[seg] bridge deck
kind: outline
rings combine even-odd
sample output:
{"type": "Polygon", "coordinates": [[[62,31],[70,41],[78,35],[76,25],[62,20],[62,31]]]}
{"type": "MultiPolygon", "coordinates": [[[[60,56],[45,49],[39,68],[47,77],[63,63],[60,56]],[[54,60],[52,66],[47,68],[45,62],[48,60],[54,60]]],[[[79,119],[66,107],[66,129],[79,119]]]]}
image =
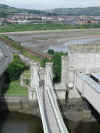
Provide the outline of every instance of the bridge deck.
{"type": "MultiPolygon", "coordinates": [[[[43,79],[42,80],[39,71],[38,73],[39,68],[38,64],[35,64],[34,62],[34,66],[36,66],[30,69],[33,71],[31,77],[32,75],[32,87],[35,87],[38,100],[40,111],[42,119],[43,126],[44,132],[45,133],[68,133],[68,131],[63,121],[63,119],[60,112],[57,102],[57,100],[54,90],[52,80],[52,75],[49,71],[51,70],[46,69],[45,75],[43,79]]],[[[41,73],[41,70],[40,71],[41,73]]]]}
{"type": "Polygon", "coordinates": [[[54,110],[53,109],[50,99],[48,93],[49,92],[45,90],[44,94],[45,100],[45,109],[46,117],[48,125],[48,127],[51,133],[60,133],[60,131],[57,121],[54,110]]]}

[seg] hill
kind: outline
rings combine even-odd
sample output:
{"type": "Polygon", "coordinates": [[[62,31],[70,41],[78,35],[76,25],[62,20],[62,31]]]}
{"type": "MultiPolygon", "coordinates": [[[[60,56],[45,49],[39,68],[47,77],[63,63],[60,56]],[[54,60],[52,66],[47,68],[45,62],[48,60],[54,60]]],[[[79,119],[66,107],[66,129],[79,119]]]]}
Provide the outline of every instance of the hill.
{"type": "Polygon", "coordinates": [[[3,14],[16,13],[31,13],[38,14],[45,13],[45,11],[38,10],[24,9],[12,7],[4,4],[0,4],[0,16],[3,16],[3,14]]]}
{"type": "Polygon", "coordinates": [[[59,8],[51,10],[47,11],[49,10],[46,10],[42,11],[44,10],[39,10],[25,9],[17,8],[9,6],[4,4],[0,4],[0,17],[1,17],[9,13],[13,13],[11,12],[18,13],[28,13],[41,14],[56,15],[67,15],[78,16],[82,15],[93,16],[100,16],[100,7],[93,7],[79,8],[59,8]]]}
{"type": "Polygon", "coordinates": [[[100,7],[87,7],[85,8],[59,8],[52,10],[53,13],[63,15],[69,15],[78,16],[82,15],[93,16],[100,16],[100,7]]]}

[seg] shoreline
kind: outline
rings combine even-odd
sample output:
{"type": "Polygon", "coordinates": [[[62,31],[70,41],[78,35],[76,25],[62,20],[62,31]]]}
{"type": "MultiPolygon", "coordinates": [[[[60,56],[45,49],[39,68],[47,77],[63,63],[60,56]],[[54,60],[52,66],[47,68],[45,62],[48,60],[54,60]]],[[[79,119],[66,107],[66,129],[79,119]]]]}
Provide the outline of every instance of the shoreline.
{"type": "MultiPolygon", "coordinates": [[[[59,107],[62,115],[63,117],[63,119],[74,122],[96,122],[96,119],[92,114],[87,104],[86,103],[85,101],[84,103],[82,99],[71,99],[66,102],[63,100],[64,101],[60,101],[58,100],[59,107]]],[[[24,97],[23,98],[17,101],[12,101],[14,100],[10,101],[8,99],[8,101],[4,99],[4,101],[0,101],[0,106],[1,104],[0,111],[0,112],[4,111],[15,112],[27,114],[34,115],[40,118],[41,118],[41,116],[38,103],[37,101],[30,101],[24,97]]]]}

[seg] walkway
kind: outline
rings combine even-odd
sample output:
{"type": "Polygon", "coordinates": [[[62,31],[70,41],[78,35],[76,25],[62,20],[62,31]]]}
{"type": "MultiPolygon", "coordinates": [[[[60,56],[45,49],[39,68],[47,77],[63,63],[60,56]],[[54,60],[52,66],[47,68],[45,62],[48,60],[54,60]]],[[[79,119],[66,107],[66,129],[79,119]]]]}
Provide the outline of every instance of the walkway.
{"type": "MultiPolygon", "coordinates": [[[[68,131],[63,121],[63,119],[59,110],[57,102],[56,97],[53,86],[52,81],[52,79],[48,68],[46,71],[45,77],[44,81],[41,81],[41,79],[39,77],[38,69],[34,69],[34,73],[33,75],[35,76],[34,83],[36,90],[38,101],[40,109],[41,117],[42,117],[42,121],[43,125],[44,133],[68,133],[68,131]]],[[[33,68],[37,67],[39,66],[36,66],[33,68]]]]}

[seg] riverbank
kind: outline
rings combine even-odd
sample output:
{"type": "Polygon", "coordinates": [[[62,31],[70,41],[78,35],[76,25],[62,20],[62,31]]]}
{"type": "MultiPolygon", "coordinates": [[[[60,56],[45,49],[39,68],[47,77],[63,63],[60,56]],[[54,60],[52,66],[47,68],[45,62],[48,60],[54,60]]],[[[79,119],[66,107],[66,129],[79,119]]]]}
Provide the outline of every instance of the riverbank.
{"type": "MultiPolygon", "coordinates": [[[[72,100],[67,100],[66,103],[63,99],[63,101],[58,100],[60,110],[61,110],[62,115],[65,120],[69,120],[75,122],[80,122],[78,121],[87,122],[96,122],[96,118],[95,118],[90,110],[90,108],[88,104],[82,99],[70,99],[72,100]]],[[[21,113],[34,115],[40,117],[41,117],[38,103],[37,101],[29,101],[27,97],[26,96],[20,97],[21,96],[17,97],[0,98],[0,112],[5,111],[13,112],[17,112],[21,113]]]]}
{"type": "Polygon", "coordinates": [[[37,101],[29,101],[27,97],[26,96],[20,97],[21,96],[17,97],[19,96],[15,97],[8,97],[5,99],[4,97],[0,97],[0,112],[5,111],[13,112],[17,112],[26,114],[30,114],[35,116],[42,117],[40,115],[39,106],[37,101]]]}

